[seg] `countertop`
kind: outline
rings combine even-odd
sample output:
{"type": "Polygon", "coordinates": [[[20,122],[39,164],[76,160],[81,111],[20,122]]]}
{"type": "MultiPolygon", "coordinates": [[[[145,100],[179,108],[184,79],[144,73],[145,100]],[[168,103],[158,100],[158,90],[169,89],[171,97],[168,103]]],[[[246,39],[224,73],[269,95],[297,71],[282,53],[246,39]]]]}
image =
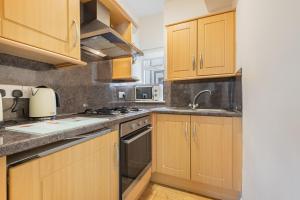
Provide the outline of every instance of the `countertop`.
{"type": "MultiPolygon", "coordinates": [[[[111,117],[104,117],[110,119],[104,122],[100,122],[95,125],[86,126],[73,130],[63,131],[65,132],[52,133],[48,135],[36,135],[16,132],[10,131],[5,130],[4,128],[0,129],[0,157],[9,155],[24,151],[59,141],[72,137],[91,132],[107,128],[114,130],[118,129],[119,124],[130,120],[148,115],[152,113],[177,114],[192,115],[212,116],[233,117],[239,117],[243,116],[241,112],[235,112],[217,109],[202,109],[194,110],[182,108],[170,107],[160,107],[156,108],[148,109],[149,110],[144,109],[140,111],[111,117]]],[[[98,118],[94,115],[84,115],[76,114],[74,115],[70,115],[58,116],[57,119],[61,119],[71,117],[77,117],[82,116],[87,117],[98,118]]],[[[33,121],[28,121],[24,120],[16,124],[10,124],[10,126],[20,124],[33,123],[33,121]]]]}
{"type": "Polygon", "coordinates": [[[159,108],[155,108],[151,109],[152,112],[166,114],[176,114],[191,115],[210,116],[229,117],[242,117],[242,112],[236,111],[229,111],[222,109],[196,109],[194,110],[186,108],[176,107],[157,107],[159,108]]]}
{"type": "MultiPolygon", "coordinates": [[[[24,151],[30,149],[45,145],[66,139],[72,137],[91,132],[107,128],[111,128],[113,130],[117,129],[116,125],[129,120],[148,115],[152,112],[148,110],[143,110],[137,112],[116,116],[110,117],[106,117],[110,120],[103,122],[101,122],[95,125],[84,126],[75,130],[71,130],[57,133],[52,133],[48,135],[36,135],[16,132],[10,131],[5,130],[4,128],[0,129],[0,157],[9,155],[24,151]]],[[[98,117],[94,115],[83,115],[77,114],[79,115],[67,115],[56,118],[59,119],[70,117],[76,117],[80,116],[96,118],[98,117]]],[[[33,123],[35,121],[23,121],[17,124],[33,123]]]]}

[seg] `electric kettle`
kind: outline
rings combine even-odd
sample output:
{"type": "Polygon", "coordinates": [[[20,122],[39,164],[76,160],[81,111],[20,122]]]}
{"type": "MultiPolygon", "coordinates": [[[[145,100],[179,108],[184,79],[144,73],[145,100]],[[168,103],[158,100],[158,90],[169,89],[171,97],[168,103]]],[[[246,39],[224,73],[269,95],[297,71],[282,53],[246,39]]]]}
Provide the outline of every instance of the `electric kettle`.
{"type": "Polygon", "coordinates": [[[60,107],[60,103],[58,94],[52,89],[45,86],[40,86],[32,89],[30,98],[29,103],[29,117],[34,118],[53,118],[56,116],[57,112],[57,107],[60,107]]]}

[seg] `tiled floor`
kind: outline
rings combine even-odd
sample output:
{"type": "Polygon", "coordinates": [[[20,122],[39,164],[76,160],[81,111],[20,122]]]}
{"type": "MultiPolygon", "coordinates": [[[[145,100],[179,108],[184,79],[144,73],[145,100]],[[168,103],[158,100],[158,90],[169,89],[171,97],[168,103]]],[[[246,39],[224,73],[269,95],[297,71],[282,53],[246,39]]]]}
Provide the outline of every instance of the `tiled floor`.
{"type": "Polygon", "coordinates": [[[150,184],[141,197],[140,200],[213,200],[208,198],[207,198],[196,195],[178,190],[155,184],[150,184]]]}

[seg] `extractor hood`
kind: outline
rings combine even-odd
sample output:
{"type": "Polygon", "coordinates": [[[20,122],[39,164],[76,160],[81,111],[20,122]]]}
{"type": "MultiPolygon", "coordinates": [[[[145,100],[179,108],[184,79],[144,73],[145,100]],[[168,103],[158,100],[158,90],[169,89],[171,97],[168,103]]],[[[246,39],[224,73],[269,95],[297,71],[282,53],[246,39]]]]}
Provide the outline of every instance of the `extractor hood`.
{"type": "Polygon", "coordinates": [[[109,11],[97,0],[93,0],[85,3],[81,3],[81,47],[82,59],[88,62],[95,61],[105,60],[123,57],[143,55],[143,52],[136,47],[131,43],[127,41],[116,31],[110,27],[110,20],[109,11]]]}

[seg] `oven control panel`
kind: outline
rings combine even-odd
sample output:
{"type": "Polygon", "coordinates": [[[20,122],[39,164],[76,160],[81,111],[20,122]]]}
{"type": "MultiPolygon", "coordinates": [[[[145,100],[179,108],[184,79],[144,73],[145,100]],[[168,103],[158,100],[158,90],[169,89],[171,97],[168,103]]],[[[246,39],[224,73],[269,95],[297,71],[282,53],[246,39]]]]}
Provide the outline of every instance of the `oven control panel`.
{"type": "Polygon", "coordinates": [[[140,118],[123,123],[120,126],[120,131],[121,137],[122,137],[131,133],[146,126],[151,125],[151,118],[150,116],[147,116],[140,118]]]}

